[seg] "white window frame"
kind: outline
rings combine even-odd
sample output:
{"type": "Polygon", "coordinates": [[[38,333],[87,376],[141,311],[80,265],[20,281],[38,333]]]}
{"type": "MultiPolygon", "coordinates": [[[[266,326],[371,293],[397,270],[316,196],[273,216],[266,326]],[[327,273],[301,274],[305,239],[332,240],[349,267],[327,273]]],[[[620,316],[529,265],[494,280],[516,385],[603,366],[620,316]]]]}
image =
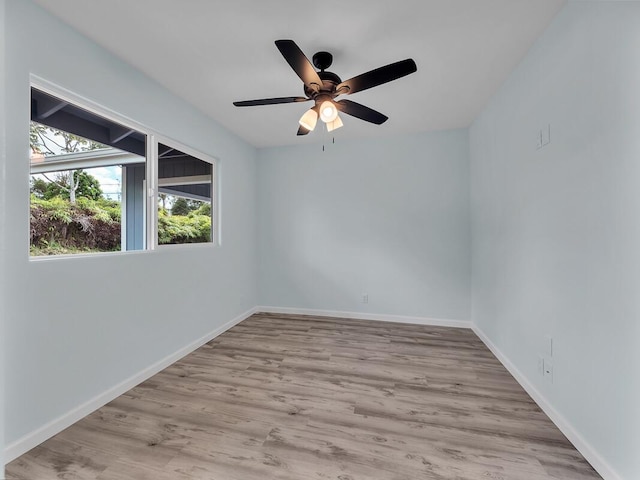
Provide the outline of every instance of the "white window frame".
{"type": "MultiPolygon", "coordinates": [[[[220,246],[221,229],[218,188],[219,168],[219,159],[188,146],[181,142],[161,134],[138,122],[34,74],[30,74],[30,82],[29,99],[31,99],[31,89],[34,88],[94,114],[146,135],[146,157],[145,162],[146,188],[146,201],[144,214],[145,220],[143,224],[145,243],[144,249],[113,252],[101,252],[82,254],[68,254],[36,257],[29,255],[30,261],[45,261],[109,255],[115,255],[144,254],[161,248],[208,248],[220,246]],[[158,163],[158,143],[168,145],[212,165],[212,190],[211,194],[212,230],[211,242],[164,245],[159,246],[157,235],[158,175],[157,169],[158,163]]],[[[28,183],[30,176],[30,169],[26,179],[28,183]]]]}
{"type": "Polygon", "coordinates": [[[159,134],[155,134],[155,155],[156,161],[154,165],[155,170],[153,179],[155,192],[157,193],[159,183],[157,167],[158,165],[158,151],[157,147],[161,143],[207,163],[212,164],[211,195],[211,213],[212,217],[211,226],[211,242],[159,245],[158,243],[157,226],[158,204],[157,195],[154,196],[155,200],[155,206],[150,210],[153,224],[150,227],[153,231],[154,248],[170,248],[191,246],[191,247],[214,246],[219,246],[219,211],[218,207],[219,203],[218,194],[218,159],[209,155],[203,153],[180,142],[159,134]]]}

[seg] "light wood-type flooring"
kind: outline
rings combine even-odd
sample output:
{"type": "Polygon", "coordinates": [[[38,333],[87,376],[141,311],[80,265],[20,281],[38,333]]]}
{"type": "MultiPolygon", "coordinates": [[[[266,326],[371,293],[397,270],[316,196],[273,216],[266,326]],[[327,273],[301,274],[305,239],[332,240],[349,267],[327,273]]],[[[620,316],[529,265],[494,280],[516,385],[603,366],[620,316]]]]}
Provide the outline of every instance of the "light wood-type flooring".
{"type": "Polygon", "coordinates": [[[71,480],[411,480],[424,479],[489,480],[600,479],[598,475],[525,392],[471,330],[367,321],[258,313],[6,466],[8,480],[66,479],[71,480]]]}

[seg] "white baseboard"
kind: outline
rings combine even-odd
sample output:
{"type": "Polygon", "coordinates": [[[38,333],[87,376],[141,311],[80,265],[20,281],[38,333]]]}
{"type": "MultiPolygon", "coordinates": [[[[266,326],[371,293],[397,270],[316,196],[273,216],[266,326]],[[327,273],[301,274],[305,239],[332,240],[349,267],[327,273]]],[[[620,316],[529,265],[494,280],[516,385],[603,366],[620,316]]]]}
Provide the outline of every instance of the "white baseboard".
{"type": "Polygon", "coordinates": [[[258,312],[281,314],[306,315],[341,318],[382,321],[400,323],[461,328],[472,328],[472,324],[470,321],[432,318],[395,315],[377,314],[358,312],[337,311],[287,307],[257,306],[254,310],[258,312]]]}
{"type": "Polygon", "coordinates": [[[34,431],[29,433],[6,447],[4,451],[4,461],[7,463],[22,455],[73,424],[164,369],[255,313],[256,309],[252,308],[197,340],[189,344],[136,374],[75,408],[67,413],[60,416],[34,431]]]}
{"type": "Polygon", "coordinates": [[[558,412],[547,399],[510,360],[507,356],[502,353],[498,348],[480,328],[474,323],[472,329],[524,389],[551,420],[601,476],[606,480],[622,480],[622,478],[601,456],[574,428],[563,415],[558,412]]]}

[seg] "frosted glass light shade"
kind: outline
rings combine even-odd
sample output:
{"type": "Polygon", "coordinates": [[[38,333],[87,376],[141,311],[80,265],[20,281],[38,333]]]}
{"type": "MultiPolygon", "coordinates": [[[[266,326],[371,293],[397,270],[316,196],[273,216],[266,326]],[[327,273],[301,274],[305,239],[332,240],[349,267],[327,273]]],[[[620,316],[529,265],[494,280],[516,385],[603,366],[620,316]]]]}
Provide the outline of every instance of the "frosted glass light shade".
{"type": "Polygon", "coordinates": [[[327,126],[327,131],[330,132],[343,126],[343,123],[338,115],[337,114],[335,120],[326,124],[327,126]]]}
{"type": "Polygon", "coordinates": [[[338,114],[337,108],[335,106],[332,102],[327,100],[322,103],[320,107],[320,117],[323,122],[327,123],[332,122],[337,118],[338,114]]]}
{"type": "Polygon", "coordinates": [[[315,110],[311,109],[306,111],[300,119],[299,124],[306,129],[310,131],[313,131],[317,123],[318,115],[315,110]]]}

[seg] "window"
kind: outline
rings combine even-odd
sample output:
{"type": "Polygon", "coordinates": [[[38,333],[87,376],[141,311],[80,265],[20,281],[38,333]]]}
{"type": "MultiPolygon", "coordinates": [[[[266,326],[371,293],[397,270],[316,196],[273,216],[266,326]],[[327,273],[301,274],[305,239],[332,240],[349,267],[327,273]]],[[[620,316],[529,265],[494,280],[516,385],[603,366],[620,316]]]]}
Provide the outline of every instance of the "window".
{"type": "Polygon", "coordinates": [[[145,249],[145,217],[146,135],[134,129],[122,125],[32,87],[31,98],[30,153],[30,252],[32,256],[137,250],[145,249]]]}
{"type": "Polygon", "coordinates": [[[212,243],[213,233],[212,227],[213,170],[213,161],[206,161],[165,144],[158,143],[158,192],[157,241],[159,245],[193,243],[212,243]]]}
{"type": "Polygon", "coordinates": [[[169,140],[157,141],[158,135],[98,107],[86,107],[69,94],[55,95],[55,88],[42,88],[38,86],[31,89],[30,160],[30,255],[34,257],[153,249],[159,246],[198,243],[215,244],[215,159],[169,140]]]}

